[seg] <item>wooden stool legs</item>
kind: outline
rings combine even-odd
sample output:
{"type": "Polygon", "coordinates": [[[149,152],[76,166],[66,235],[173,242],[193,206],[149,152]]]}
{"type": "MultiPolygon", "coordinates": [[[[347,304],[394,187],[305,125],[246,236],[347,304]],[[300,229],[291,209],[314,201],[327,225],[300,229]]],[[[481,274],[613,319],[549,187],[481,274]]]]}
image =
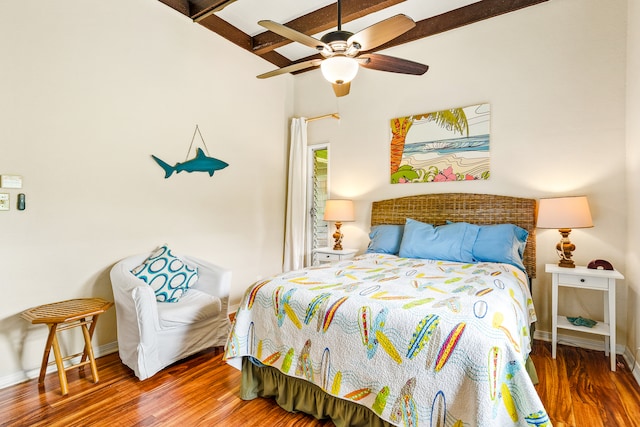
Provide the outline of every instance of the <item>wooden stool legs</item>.
{"type": "Polygon", "coordinates": [[[96,315],[91,322],[90,330],[87,329],[85,321],[82,324],[82,329],[85,341],[85,348],[81,360],[80,365],[87,363],[86,360],[87,356],[89,358],[89,362],[91,369],[93,381],[96,384],[99,380],[98,373],[91,342],[92,337],[95,323],[96,323],[96,315]]]}
{"type": "Polygon", "coordinates": [[[55,362],[59,379],[62,395],[68,395],[68,383],[66,375],[66,371],[73,368],[78,368],[90,364],[93,381],[96,384],[99,380],[98,373],[91,342],[97,319],[97,314],[91,318],[83,318],[79,322],[68,324],[58,328],[58,323],[49,324],[49,333],[45,347],[38,383],[43,385],[45,377],[50,355],[51,348],[53,348],[55,362]],[[62,355],[57,337],[57,332],[62,330],[74,328],[78,326],[81,327],[85,343],[83,352],[64,357],[62,355]],[[71,359],[81,355],[80,363],[65,368],[64,361],[71,359]],[[87,324],[91,324],[88,329],[87,324]]]}
{"type": "Polygon", "coordinates": [[[68,389],[66,379],[66,375],[64,375],[64,369],[61,355],[56,335],[58,324],[49,324],[49,332],[45,347],[41,368],[38,380],[39,385],[43,383],[45,378],[51,348],[54,347],[54,354],[63,395],[68,393],[68,389]]]}
{"type": "MultiPolygon", "coordinates": [[[[53,330],[53,335],[52,342],[54,354],[55,362],[56,363],[61,390],[62,395],[68,394],[68,384],[66,374],[60,349],[55,329],[57,329],[55,326],[51,328],[50,334],[53,330]]],[[[40,376],[44,381],[44,376],[41,371],[40,376]]],[[[46,365],[45,370],[46,372],[46,365]]]]}

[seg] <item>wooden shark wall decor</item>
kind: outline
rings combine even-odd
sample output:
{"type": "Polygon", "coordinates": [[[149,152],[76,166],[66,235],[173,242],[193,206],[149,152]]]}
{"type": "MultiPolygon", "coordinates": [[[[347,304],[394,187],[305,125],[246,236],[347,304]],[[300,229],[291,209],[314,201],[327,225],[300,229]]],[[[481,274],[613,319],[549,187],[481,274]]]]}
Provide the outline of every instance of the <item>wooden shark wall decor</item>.
{"type": "MultiPolygon", "coordinates": [[[[165,172],[165,179],[170,177],[174,172],[178,173],[185,171],[189,173],[194,172],[207,172],[210,177],[214,175],[215,171],[223,169],[227,167],[228,163],[218,159],[206,155],[202,149],[198,147],[195,158],[183,162],[179,162],[172,166],[154,155],[150,155],[163,169],[165,172]]],[[[200,136],[208,154],[208,150],[197,125],[192,138],[188,153],[190,152],[193,145],[193,140],[197,132],[200,136]]]]}
{"type": "Polygon", "coordinates": [[[225,162],[215,158],[206,156],[202,149],[198,147],[196,157],[190,160],[183,162],[179,162],[172,166],[152,154],[152,158],[165,170],[165,179],[170,177],[174,171],[179,174],[181,171],[192,172],[207,172],[212,177],[215,171],[226,168],[229,165],[225,162]]]}

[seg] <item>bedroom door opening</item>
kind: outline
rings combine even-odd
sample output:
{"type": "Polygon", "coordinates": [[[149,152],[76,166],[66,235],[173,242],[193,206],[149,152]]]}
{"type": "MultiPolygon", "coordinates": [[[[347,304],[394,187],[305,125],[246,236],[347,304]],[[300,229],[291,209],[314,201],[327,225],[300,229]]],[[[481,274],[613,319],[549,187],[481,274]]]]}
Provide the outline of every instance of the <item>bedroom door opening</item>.
{"type": "Polygon", "coordinates": [[[328,185],[329,179],[329,166],[328,145],[324,144],[311,146],[309,156],[310,162],[309,166],[308,187],[308,215],[307,219],[308,223],[308,248],[307,252],[309,255],[310,265],[318,265],[318,262],[315,250],[328,245],[328,224],[323,220],[324,214],[325,203],[328,198],[329,190],[328,185]]]}

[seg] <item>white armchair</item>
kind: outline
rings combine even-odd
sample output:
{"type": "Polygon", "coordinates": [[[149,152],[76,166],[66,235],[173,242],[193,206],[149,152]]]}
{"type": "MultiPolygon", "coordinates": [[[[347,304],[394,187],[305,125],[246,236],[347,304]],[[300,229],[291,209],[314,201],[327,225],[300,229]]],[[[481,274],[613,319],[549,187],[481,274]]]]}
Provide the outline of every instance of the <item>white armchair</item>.
{"type": "Polygon", "coordinates": [[[124,364],[131,368],[140,380],[148,378],[167,366],[199,351],[216,346],[224,346],[229,331],[228,304],[231,276],[231,272],[208,262],[187,256],[183,256],[185,261],[198,267],[198,279],[196,284],[186,292],[177,303],[157,303],[153,289],[146,283],[131,273],[132,269],[139,265],[147,258],[148,253],[125,258],[114,265],[110,273],[116,308],[118,345],[120,358],[124,364]]]}

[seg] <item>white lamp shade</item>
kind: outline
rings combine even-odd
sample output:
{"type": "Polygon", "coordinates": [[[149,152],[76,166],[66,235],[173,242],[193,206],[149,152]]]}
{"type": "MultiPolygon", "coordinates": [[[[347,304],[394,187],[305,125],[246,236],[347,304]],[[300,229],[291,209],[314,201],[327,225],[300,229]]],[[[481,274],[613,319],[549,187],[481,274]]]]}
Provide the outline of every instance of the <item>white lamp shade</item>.
{"type": "Polygon", "coordinates": [[[340,84],[347,83],[353,80],[357,74],[359,66],[357,62],[354,58],[343,56],[335,56],[323,60],[321,64],[321,71],[326,80],[327,80],[333,84],[340,84]]]}
{"type": "Polygon", "coordinates": [[[354,221],[354,208],[352,200],[335,200],[327,200],[325,207],[324,215],[323,219],[326,221],[334,221],[339,222],[354,221]]]}
{"type": "Polygon", "coordinates": [[[587,199],[584,195],[575,197],[568,197],[541,199],[539,205],[537,224],[537,228],[568,229],[594,227],[587,199]]]}

